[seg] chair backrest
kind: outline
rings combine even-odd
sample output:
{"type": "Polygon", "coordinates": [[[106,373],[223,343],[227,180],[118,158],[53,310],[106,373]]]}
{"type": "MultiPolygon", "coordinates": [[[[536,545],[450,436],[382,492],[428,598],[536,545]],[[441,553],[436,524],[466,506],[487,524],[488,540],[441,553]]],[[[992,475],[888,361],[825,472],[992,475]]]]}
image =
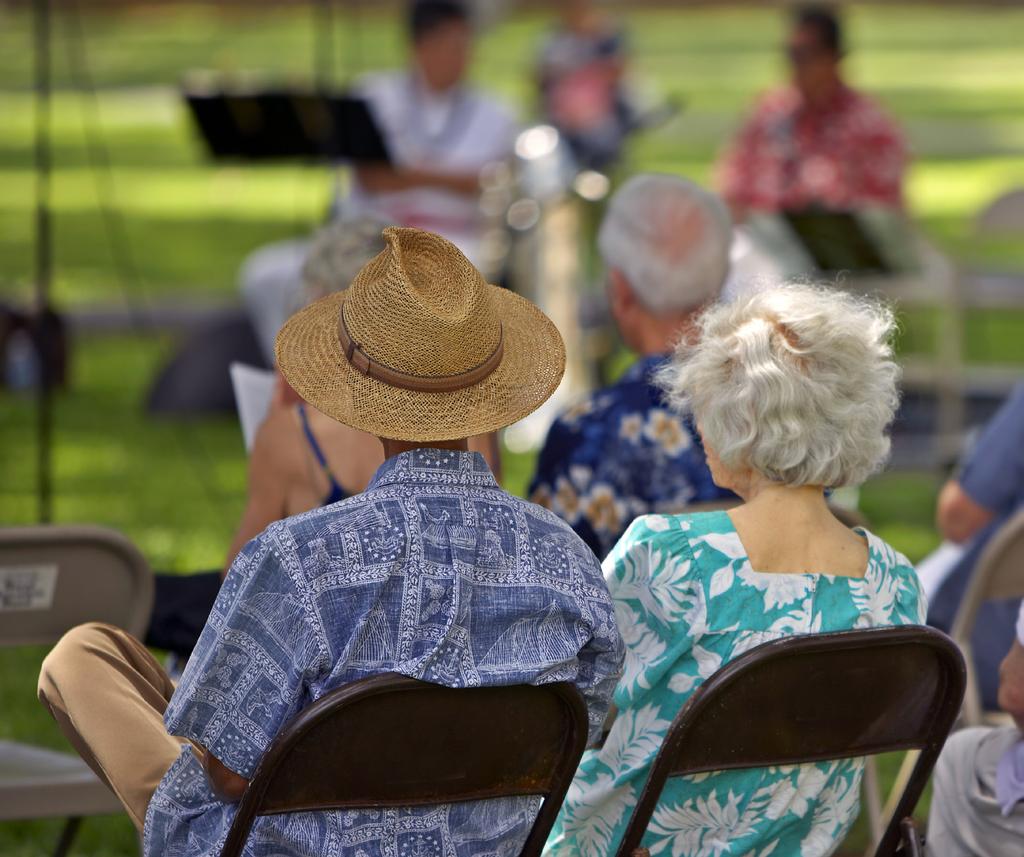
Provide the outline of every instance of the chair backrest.
{"type": "Polygon", "coordinates": [[[816,762],[907,749],[921,749],[920,757],[875,854],[892,854],[900,838],[900,821],[912,813],[959,709],[965,682],[963,658],[954,643],[943,633],[918,625],[791,637],[762,644],[732,660],[698,687],[674,720],[655,761],[617,854],[627,856],[640,844],[667,777],[702,772],[816,762]]]}
{"type": "Polygon", "coordinates": [[[1024,233],[1024,188],[1016,188],[1002,194],[990,203],[977,215],[975,224],[978,231],[982,233],[1024,233]]]}
{"type": "Polygon", "coordinates": [[[964,723],[969,726],[982,725],[983,709],[971,655],[971,639],[979,610],[985,601],[1020,597],[1024,597],[1024,508],[1008,519],[991,537],[979,556],[953,621],[951,636],[965,654],[968,672],[968,684],[964,708],[964,723]]]}
{"type": "Polygon", "coordinates": [[[299,811],[432,805],[510,796],[537,795],[545,798],[522,853],[523,857],[539,856],[586,745],[588,726],[586,706],[575,686],[565,683],[453,689],[393,674],[382,674],[333,690],[301,712],[282,730],[265,753],[240,804],[220,857],[240,856],[255,816],[299,811]]]}
{"type": "Polygon", "coordinates": [[[79,525],[47,525],[0,529],[0,647],[54,643],[70,628],[87,621],[101,621],[115,625],[141,637],[148,623],[153,601],[153,579],[147,563],[135,546],[118,532],[98,527],[79,525]]]}

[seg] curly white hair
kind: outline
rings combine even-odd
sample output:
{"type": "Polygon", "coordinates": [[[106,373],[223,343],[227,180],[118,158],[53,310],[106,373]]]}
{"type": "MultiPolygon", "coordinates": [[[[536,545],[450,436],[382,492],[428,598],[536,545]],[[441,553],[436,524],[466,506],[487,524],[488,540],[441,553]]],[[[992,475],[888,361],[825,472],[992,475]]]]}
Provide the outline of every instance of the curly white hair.
{"type": "Polygon", "coordinates": [[[801,285],[789,285],[755,293],[729,304],[713,306],[699,317],[696,336],[679,344],[673,360],[661,371],[660,380],[675,408],[692,410],[706,443],[728,468],[748,467],[777,483],[834,487],[859,484],[884,464],[891,445],[885,430],[897,409],[899,368],[893,358],[891,340],[895,325],[892,311],[883,304],[837,290],[801,285]]]}

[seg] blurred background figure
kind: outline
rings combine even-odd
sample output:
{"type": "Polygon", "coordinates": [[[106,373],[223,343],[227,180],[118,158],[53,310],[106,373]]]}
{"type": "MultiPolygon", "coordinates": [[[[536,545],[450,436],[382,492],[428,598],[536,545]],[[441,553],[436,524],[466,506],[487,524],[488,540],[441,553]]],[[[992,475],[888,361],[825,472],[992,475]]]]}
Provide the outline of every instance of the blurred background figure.
{"type": "Polygon", "coordinates": [[[468,6],[455,0],[417,0],[409,6],[410,66],[406,70],[368,75],[355,86],[355,94],[365,97],[382,131],[393,161],[392,165],[362,165],[355,167],[352,193],[342,206],[346,211],[369,215],[395,224],[428,230],[450,239],[477,267],[481,264],[479,244],[484,221],[478,204],[481,174],[486,166],[511,157],[518,127],[511,112],[492,97],[465,84],[473,48],[473,29],[468,6]]]}
{"type": "MultiPolygon", "coordinates": [[[[368,217],[387,223],[426,229],[452,240],[488,277],[496,275],[481,254],[481,238],[487,221],[480,208],[481,174],[487,166],[511,157],[518,128],[511,112],[490,96],[467,85],[466,79],[472,55],[474,33],[469,7],[456,0],[415,0],[407,5],[406,26],[409,39],[409,66],[402,70],[369,74],[357,81],[352,93],[365,99],[387,145],[392,164],[355,164],[350,193],[332,206],[344,218],[368,217]]],[[[288,240],[263,247],[247,258],[241,273],[241,290],[269,366],[273,361],[273,341],[280,326],[301,303],[296,297],[304,288],[300,270],[310,248],[307,240],[288,240]]]]}
{"type": "Polygon", "coordinates": [[[718,165],[718,184],[737,221],[743,222],[749,213],[814,208],[848,211],[867,207],[902,208],[902,181],[906,158],[902,137],[894,124],[872,100],[849,86],[844,79],[842,65],[845,49],[841,24],[835,13],[826,7],[810,6],[796,10],[785,49],[791,72],[791,84],[763,96],[718,165]]]}
{"type": "Polygon", "coordinates": [[[689,333],[699,312],[718,298],[727,273],[731,228],[727,211],[718,197],[679,177],[647,173],[628,180],[613,197],[599,231],[598,248],[605,267],[611,313],[625,345],[639,358],[614,385],[595,391],[555,420],[542,447],[529,493],[530,499],[551,509],[569,523],[599,557],[604,557],[636,516],[655,512],[674,513],[691,503],[733,496],[714,484],[691,416],[671,411],[653,377],[667,362],[675,344],[689,333]]]}
{"type": "Polygon", "coordinates": [[[543,118],[558,130],[567,143],[580,168],[602,170],[616,162],[634,120],[621,83],[628,60],[625,31],[596,9],[592,0],[560,0],[560,23],[548,36],[541,49],[536,70],[543,118]]]}
{"type": "MultiPolygon", "coordinates": [[[[1024,384],[1018,384],[998,412],[979,434],[956,476],[944,485],[937,500],[936,525],[946,541],[962,548],[944,568],[940,562],[922,563],[926,570],[921,580],[934,594],[929,600],[928,623],[949,633],[974,570],[983,550],[997,530],[1016,512],[1024,506],[1024,384]]],[[[980,608],[974,627],[971,646],[983,704],[988,710],[999,707],[1000,664],[1013,643],[1020,598],[985,602],[980,608]]]]}

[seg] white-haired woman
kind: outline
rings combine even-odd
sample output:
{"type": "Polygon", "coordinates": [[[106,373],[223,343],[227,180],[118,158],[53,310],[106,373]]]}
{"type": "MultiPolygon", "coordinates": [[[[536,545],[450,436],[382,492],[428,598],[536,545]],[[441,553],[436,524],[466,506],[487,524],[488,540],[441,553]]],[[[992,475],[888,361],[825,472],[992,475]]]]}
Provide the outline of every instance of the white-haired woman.
{"type": "MultiPolygon", "coordinates": [[[[826,504],[826,488],[860,484],[884,462],[890,446],[885,431],[897,403],[897,370],[889,345],[894,322],[888,310],[841,292],[786,286],[707,310],[699,322],[699,342],[681,345],[661,378],[675,407],[693,409],[715,481],[742,496],[744,504],[727,512],[637,518],[604,563],[627,653],[624,674],[614,698],[619,713],[603,748],[585,755],[547,848],[549,854],[613,854],[669,725],[695,688],[723,664],[759,643],[791,635],[924,621],[925,607],[915,573],[907,560],[871,532],[848,529],[833,517],[826,504]]],[[[828,855],[838,846],[856,816],[862,760],[845,760],[800,766],[727,772],[668,781],[643,841],[653,855],[828,855]]]]}

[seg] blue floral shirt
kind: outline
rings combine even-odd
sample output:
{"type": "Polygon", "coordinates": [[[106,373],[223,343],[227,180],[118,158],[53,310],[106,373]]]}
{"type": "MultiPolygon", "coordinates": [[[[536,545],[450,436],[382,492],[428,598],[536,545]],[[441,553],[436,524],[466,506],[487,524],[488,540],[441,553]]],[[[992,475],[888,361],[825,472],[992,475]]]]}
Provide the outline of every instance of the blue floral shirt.
{"type": "Polygon", "coordinates": [[[635,517],[650,513],[676,513],[693,503],[733,497],[732,493],[714,485],[701,443],[690,417],[677,415],[669,407],[661,390],[652,383],[652,376],[669,358],[658,354],[637,361],[616,384],[594,393],[554,421],[539,457],[535,476],[529,490],[531,500],[550,509],[569,523],[599,557],[605,557],[635,517]]]}
{"type": "MultiPolygon", "coordinates": [[[[624,673],[613,697],[618,713],[603,748],[585,753],[544,852],[551,857],[614,855],[671,722],[701,682],[738,655],[762,643],[793,635],[923,622],[926,608],[917,577],[908,560],[870,532],[859,530],[868,547],[868,562],[862,578],[822,574],[772,574],[754,570],[727,512],[673,516],[649,515],[636,520],[603,564],[627,648],[624,673]]],[[[653,857],[769,857],[825,857],[836,850],[856,817],[863,760],[849,759],[811,764],[739,770],[669,778],[641,843],[653,857]]]]}
{"type": "MultiPolygon", "coordinates": [[[[587,700],[593,739],[599,733],[622,663],[623,647],[599,564],[581,540],[554,514],[502,492],[479,454],[427,449],[403,453],[384,462],[364,494],[276,523],[245,547],[233,564],[164,718],[168,732],[204,745],[230,769],[249,779],[273,737],[296,713],[332,689],[374,674],[391,671],[453,687],[573,681],[587,700]]],[[[256,819],[245,854],[284,857],[480,857],[519,853],[537,810],[537,799],[525,797],[418,808],[287,814],[256,819]]],[[[160,783],[146,813],[144,848],[147,857],[212,857],[219,853],[236,808],[216,799],[195,755],[186,747],[160,783]]]]}

